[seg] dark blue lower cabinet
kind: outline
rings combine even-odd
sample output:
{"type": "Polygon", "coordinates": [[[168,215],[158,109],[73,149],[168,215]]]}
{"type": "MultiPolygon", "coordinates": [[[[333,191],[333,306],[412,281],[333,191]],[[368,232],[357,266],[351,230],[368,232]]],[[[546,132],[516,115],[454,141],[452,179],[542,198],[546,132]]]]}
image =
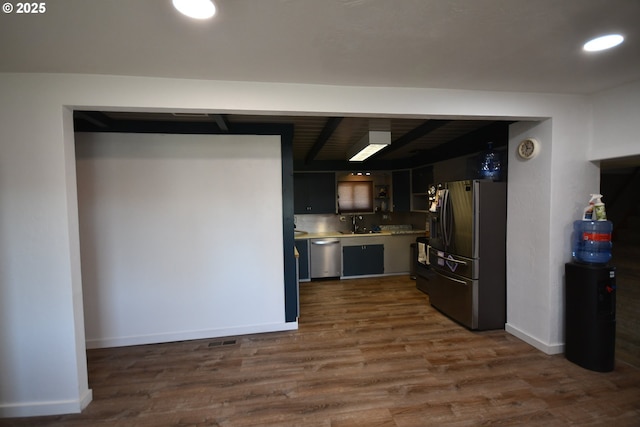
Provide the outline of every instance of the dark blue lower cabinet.
{"type": "Polygon", "coordinates": [[[343,276],[355,276],[380,274],[384,273],[384,244],[374,244],[371,245],[343,246],[343,276]]]}
{"type": "Polygon", "coordinates": [[[310,280],[309,261],[309,257],[308,240],[296,240],[295,243],[296,249],[298,250],[299,256],[298,260],[299,264],[299,280],[310,280]]]}

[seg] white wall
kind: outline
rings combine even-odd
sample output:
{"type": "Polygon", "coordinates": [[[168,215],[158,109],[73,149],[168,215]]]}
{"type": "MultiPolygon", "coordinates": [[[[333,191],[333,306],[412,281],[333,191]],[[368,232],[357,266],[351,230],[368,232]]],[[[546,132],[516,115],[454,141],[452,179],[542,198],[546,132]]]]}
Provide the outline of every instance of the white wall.
{"type": "Polygon", "coordinates": [[[513,125],[510,130],[509,157],[507,252],[507,330],[545,352],[551,354],[563,352],[564,339],[563,322],[564,308],[564,263],[571,261],[570,237],[572,232],[572,222],[580,217],[583,207],[588,202],[589,194],[599,190],[599,169],[587,160],[589,135],[588,110],[586,106],[575,106],[564,115],[565,120],[551,119],[539,122],[523,122],[513,125]],[[536,137],[541,143],[541,152],[535,159],[526,161],[519,159],[515,153],[517,144],[526,137],[536,137]],[[581,126],[576,125],[580,120],[586,120],[581,126]],[[537,206],[544,199],[545,206],[537,206]],[[526,276],[535,280],[523,280],[526,276]],[[518,218],[528,218],[524,222],[518,218]]]}
{"type": "MultiPolygon", "coordinates": [[[[81,303],[80,258],[73,156],[73,136],[69,131],[70,117],[64,106],[101,110],[178,111],[349,114],[360,115],[391,114],[419,117],[501,117],[517,119],[552,119],[533,131],[541,140],[546,155],[527,163],[509,162],[509,196],[519,195],[521,203],[509,203],[508,230],[519,230],[518,239],[508,238],[508,293],[517,296],[510,299],[508,325],[543,351],[557,350],[562,331],[561,266],[569,257],[569,233],[564,232],[574,218],[573,206],[579,206],[597,181],[598,170],[579,156],[592,158],[587,146],[592,138],[588,97],[447,90],[342,87],[76,75],[1,74],[0,83],[0,227],[0,416],[79,411],[90,399],[83,357],[84,350],[83,308],[81,303]],[[534,170],[544,184],[532,192],[533,183],[525,177],[534,170]]],[[[521,129],[516,127],[511,133],[510,156],[521,129]]],[[[609,135],[610,144],[617,145],[616,133],[609,135]]]]}
{"type": "Polygon", "coordinates": [[[86,339],[88,348],[151,343],[233,335],[282,329],[285,319],[283,294],[284,272],[282,253],[282,212],[280,136],[119,134],[115,133],[92,134],[80,133],[76,137],[78,193],[86,339]],[[246,229],[253,229],[253,236],[246,236],[246,229]]]}
{"type": "Polygon", "coordinates": [[[593,124],[593,135],[589,159],[594,160],[600,160],[631,156],[640,154],[640,101],[640,82],[635,82],[609,91],[598,93],[593,98],[594,119],[593,124]]]}
{"type": "Polygon", "coordinates": [[[75,172],[66,168],[73,156],[73,144],[67,144],[66,137],[74,137],[67,125],[72,117],[61,104],[35,88],[11,85],[0,79],[0,209],[0,416],[29,414],[34,415],[78,411],[91,400],[91,392],[88,388],[84,345],[80,263],[77,234],[77,210],[75,206],[75,172]]]}
{"type": "Polygon", "coordinates": [[[555,326],[547,320],[550,315],[549,295],[551,291],[550,280],[550,260],[549,249],[554,242],[550,242],[550,206],[536,206],[537,201],[546,200],[551,194],[551,163],[554,139],[552,139],[551,119],[540,122],[521,122],[511,126],[508,156],[509,167],[507,203],[508,216],[507,221],[507,322],[506,329],[539,348],[549,344],[550,330],[555,326]],[[526,137],[536,137],[541,143],[541,152],[537,158],[527,161],[521,161],[515,152],[517,144],[526,137]],[[527,222],[517,221],[521,217],[529,218],[527,222]],[[536,280],[522,280],[527,277],[532,277],[536,280]]]}

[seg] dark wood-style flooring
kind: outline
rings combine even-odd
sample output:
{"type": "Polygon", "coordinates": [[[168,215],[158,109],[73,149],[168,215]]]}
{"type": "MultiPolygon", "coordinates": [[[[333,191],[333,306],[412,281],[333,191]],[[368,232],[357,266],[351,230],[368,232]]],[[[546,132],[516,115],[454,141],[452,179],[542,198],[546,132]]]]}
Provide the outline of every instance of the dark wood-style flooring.
{"type": "Polygon", "coordinates": [[[613,246],[613,258],[611,264],[616,267],[616,282],[617,286],[616,297],[616,358],[640,369],[640,261],[640,246],[637,240],[615,242],[613,246]]]}
{"type": "Polygon", "coordinates": [[[310,426],[319,427],[368,426],[406,427],[411,426],[640,426],[640,370],[619,361],[612,373],[600,373],[586,370],[566,360],[562,355],[548,356],[503,331],[471,332],[445,317],[428,305],[428,297],[415,289],[415,282],[404,276],[382,278],[301,283],[301,317],[298,331],[88,351],[89,381],[95,398],[82,414],[37,418],[0,420],[1,426],[227,426],[310,426]]]}

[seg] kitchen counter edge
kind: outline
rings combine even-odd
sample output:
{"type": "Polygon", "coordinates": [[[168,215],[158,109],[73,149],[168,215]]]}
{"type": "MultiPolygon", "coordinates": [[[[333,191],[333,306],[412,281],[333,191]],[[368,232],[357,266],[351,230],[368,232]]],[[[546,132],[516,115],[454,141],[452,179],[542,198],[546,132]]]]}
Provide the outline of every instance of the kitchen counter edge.
{"type": "Polygon", "coordinates": [[[340,238],[363,237],[389,236],[412,235],[420,235],[424,236],[426,234],[426,230],[413,230],[409,231],[402,231],[396,232],[388,231],[384,231],[376,233],[364,233],[360,234],[356,233],[343,234],[339,232],[309,232],[305,234],[300,233],[294,236],[295,240],[301,240],[319,238],[340,238]]]}

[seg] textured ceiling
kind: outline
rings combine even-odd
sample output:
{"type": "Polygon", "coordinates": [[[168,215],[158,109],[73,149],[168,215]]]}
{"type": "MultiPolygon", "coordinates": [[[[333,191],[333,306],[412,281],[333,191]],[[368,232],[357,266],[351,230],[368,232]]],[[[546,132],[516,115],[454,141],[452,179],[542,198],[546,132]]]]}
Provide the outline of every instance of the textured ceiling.
{"type": "MultiPolygon", "coordinates": [[[[83,73],[201,79],[362,86],[415,87],[582,94],[590,94],[640,79],[640,0],[215,0],[219,13],[210,21],[195,21],[179,15],[168,0],[50,0],[43,14],[0,13],[0,72],[83,73]],[[625,35],[627,41],[617,49],[596,54],[582,52],[581,45],[590,37],[617,31],[625,35]]],[[[343,159],[345,150],[366,130],[366,120],[344,119],[317,153],[312,149],[329,117],[295,118],[294,156],[299,164],[343,159]]],[[[487,123],[461,121],[413,138],[411,143],[379,155],[390,162],[434,150],[436,146],[461,138],[461,134],[487,123]]],[[[406,119],[394,121],[394,141],[426,124],[422,121],[406,119]]],[[[291,121],[289,117],[264,118],[260,120],[291,121]]]]}
{"type": "Polygon", "coordinates": [[[200,22],[176,14],[169,0],[56,0],[46,2],[46,12],[38,15],[0,14],[1,61],[0,72],[57,72],[172,77],[182,78],[368,86],[417,87],[566,93],[591,93],[640,79],[640,0],[228,0],[216,0],[219,12],[212,20],[200,22]],[[599,54],[587,54],[580,49],[587,38],[614,31],[621,32],[628,38],[619,49],[599,54]]]}

